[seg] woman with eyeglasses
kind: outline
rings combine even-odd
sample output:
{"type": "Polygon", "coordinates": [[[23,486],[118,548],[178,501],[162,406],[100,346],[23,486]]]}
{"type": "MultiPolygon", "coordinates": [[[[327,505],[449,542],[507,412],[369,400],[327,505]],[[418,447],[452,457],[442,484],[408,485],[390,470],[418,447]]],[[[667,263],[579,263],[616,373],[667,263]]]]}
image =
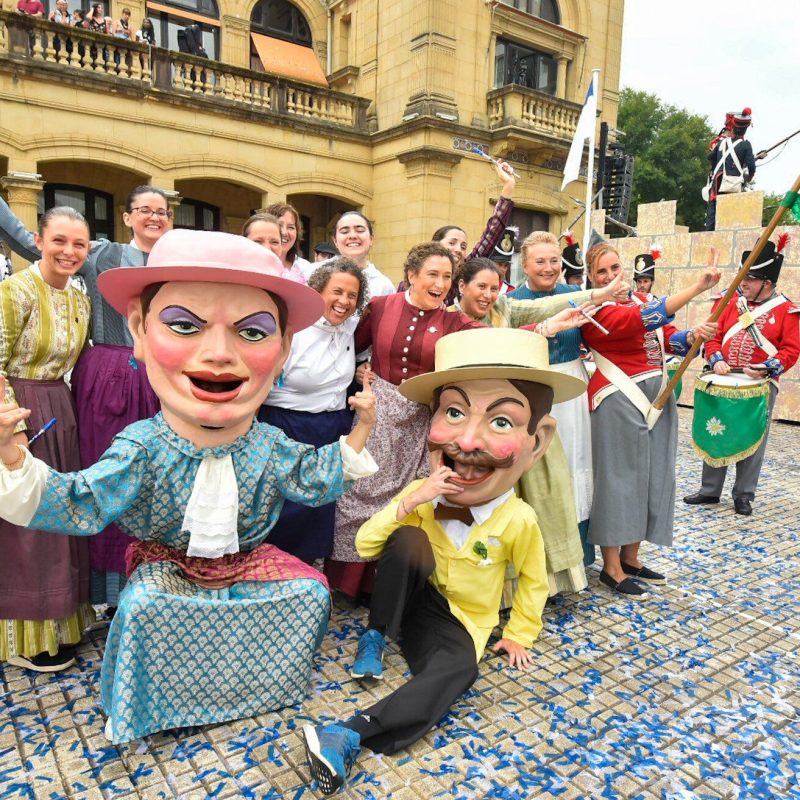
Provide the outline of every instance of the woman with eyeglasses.
{"type": "MultiPolygon", "coordinates": [[[[132,240],[127,245],[102,239],[90,242],[90,251],[79,273],[84,279],[91,302],[91,346],[86,346],[73,371],[71,380],[76,406],[80,447],[81,466],[85,468],[96,462],[115,436],[131,423],[154,416],[159,411],[160,405],[148,382],[145,366],[134,359],[133,344],[125,319],[104,300],[97,287],[98,275],[111,267],[145,266],[149,252],[162,235],[172,228],[173,211],[169,208],[166,194],[158,188],[144,185],[134,188],[127,197],[123,219],[132,232],[132,240]]],[[[91,537],[89,544],[92,573],[91,602],[116,607],[118,595],[125,582],[125,551],[131,539],[112,524],[99,536],[91,537]]],[[[0,197],[0,235],[17,253],[31,261],[41,258],[34,239],[0,197]]]]}

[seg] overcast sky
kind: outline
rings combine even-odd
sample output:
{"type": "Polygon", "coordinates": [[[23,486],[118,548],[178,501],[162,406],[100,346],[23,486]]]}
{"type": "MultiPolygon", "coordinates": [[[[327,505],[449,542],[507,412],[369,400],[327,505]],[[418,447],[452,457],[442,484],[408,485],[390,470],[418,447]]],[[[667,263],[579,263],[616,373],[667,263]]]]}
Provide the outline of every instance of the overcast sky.
{"type": "MultiPolygon", "coordinates": [[[[747,135],[756,151],[768,148],[800,127],[800,0],[713,0],[673,0],[667,3],[648,0],[625,0],[621,72],[621,86],[654,93],[663,101],[707,117],[715,132],[723,125],[726,111],[739,111],[747,105],[753,109],[753,123],[747,135]]],[[[756,189],[782,194],[788,190],[800,171],[800,137],[799,133],[773,161],[769,162],[782,148],[775,149],[763,162],[757,162],[756,189]]]]}

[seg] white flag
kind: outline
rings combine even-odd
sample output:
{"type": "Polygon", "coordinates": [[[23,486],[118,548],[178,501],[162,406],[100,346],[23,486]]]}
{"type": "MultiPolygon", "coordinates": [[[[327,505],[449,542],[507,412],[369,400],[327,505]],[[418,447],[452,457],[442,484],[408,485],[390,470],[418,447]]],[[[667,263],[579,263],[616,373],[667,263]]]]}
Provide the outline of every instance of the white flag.
{"type": "Polygon", "coordinates": [[[586,140],[593,141],[596,123],[597,103],[597,73],[593,72],[585,101],[577,125],[575,135],[568,154],[564,170],[564,176],[561,187],[562,192],[571,181],[578,180],[581,161],[586,140]]]}

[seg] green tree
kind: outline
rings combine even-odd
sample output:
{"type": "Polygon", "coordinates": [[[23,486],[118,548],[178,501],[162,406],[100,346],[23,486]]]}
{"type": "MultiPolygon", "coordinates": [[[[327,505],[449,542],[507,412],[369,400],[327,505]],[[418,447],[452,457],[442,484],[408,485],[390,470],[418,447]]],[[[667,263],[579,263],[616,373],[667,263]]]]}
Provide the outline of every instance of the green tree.
{"type": "Polygon", "coordinates": [[[677,224],[689,226],[691,230],[703,230],[707,206],[700,193],[708,174],[708,144],[715,133],[706,118],[664,103],[655,94],[624,88],[621,92],[617,125],[625,134],[624,140],[625,152],[635,157],[630,224],[635,225],[638,204],[668,199],[677,199],[677,224]]]}

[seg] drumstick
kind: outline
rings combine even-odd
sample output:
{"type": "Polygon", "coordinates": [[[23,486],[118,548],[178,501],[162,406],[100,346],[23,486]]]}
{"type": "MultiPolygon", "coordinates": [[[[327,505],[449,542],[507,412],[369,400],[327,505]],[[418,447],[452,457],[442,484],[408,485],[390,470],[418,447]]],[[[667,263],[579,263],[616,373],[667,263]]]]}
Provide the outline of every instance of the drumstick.
{"type": "Polygon", "coordinates": [[[578,305],[574,300],[569,300],[569,305],[573,308],[577,309],[582,316],[594,325],[605,335],[609,335],[610,332],[603,326],[598,322],[584,310],[578,307],[578,305]]]}

